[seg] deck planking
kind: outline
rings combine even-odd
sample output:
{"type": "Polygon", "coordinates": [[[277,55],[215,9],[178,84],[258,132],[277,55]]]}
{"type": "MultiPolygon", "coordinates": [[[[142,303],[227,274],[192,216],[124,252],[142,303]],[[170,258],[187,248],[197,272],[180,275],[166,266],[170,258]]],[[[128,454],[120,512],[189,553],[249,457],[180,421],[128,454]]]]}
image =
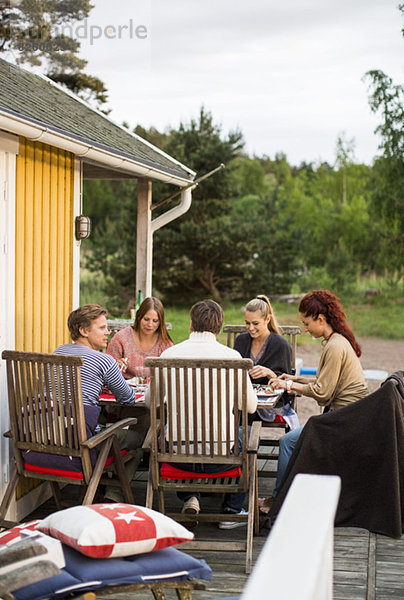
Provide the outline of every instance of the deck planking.
{"type": "MultiPolygon", "coordinates": [[[[334,582],[333,586],[334,600],[404,600],[404,536],[397,540],[370,533],[366,530],[357,528],[339,528],[334,529],[334,582]]],[[[211,566],[213,573],[212,581],[206,583],[206,590],[195,590],[192,594],[193,600],[204,600],[241,595],[248,576],[244,573],[245,561],[245,554],[240,552],[220,552],[208,550],[183,550],[195,557],[203,559],[211,566]]],[[[232,530],[219,530],[214,524],[200,523],[194,531],[199,540],[217,540],[218,535],[223,539],[240,541],[245,538],[245,526],[232,530]]],[[[144,506],[146,487],[146,473],[139,472],[136,477],[133,488],[136,503],[144,506]]],[[[52,499],[31,513],[26,520],[43,517],[56,510],[52,499]]],[[[269,495],[274,487],[274,477],[259,477],[260,495],[269,495]]],[[[262,530],[261,535],[254,537],[254,563],[266,539],[267,530],[262,530]]],[[[214,509],[216,500],[212,496],[201,500],[202,510],[208,511],[214,509]]],[[[138,590],[136,594],[136,600],[152,600],[152,593],[147,590],[138,590]]],[[[133,591],[114,594],[116,600],[133,600],[135,595],[133,591]]],[[[178,501],[174,494],[167,494],[167,510],[171,510],[178,501]]],[[[260,461],[259,469],[277,468],[275,461],[260,461]]],[[[179,600],[174,590],[165,590],[166,600],[179,600]]],[[[72,497],[78,490],[69,485],[64,497],[72,497]]],[[[100,593],[96,596],[101,600],[112,597],[100,593]]],[[[271,600],[270,585],[266,599],[271,600]]]]}

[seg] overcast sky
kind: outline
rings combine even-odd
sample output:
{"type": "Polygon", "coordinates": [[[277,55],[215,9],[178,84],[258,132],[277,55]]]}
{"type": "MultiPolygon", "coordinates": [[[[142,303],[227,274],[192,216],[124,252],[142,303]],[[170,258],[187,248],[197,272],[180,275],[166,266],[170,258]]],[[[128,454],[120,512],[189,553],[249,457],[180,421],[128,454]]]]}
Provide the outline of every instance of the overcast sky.
{"type": "Polygon", "coordinates": [[[377,152],[378,139],[373,132],[379,120],[369,110],[366,84],[361,79],[367,70],[382,69],[398,83],[404,83],[404,41],[400,30],[404,24],[397,7],[398,0],[94,0],[94,7],[87,22],[87,32],[81,29],[82,56],[89,61],[87,71],[103,80],[109,91],[110,118],[118,122],[126,121],[131,125],[154,126],[160,130],[197,118],[202,105],[211,112],[216,123],[221,124],[224,132],[239,128],[244,136],[248,153],[273,157],[278,152],[284,152],[291,163],[327,161],[334,163],[337,136],[344,134],[347,139],[355,139],[355,160],[369,163],[377,152]]]}

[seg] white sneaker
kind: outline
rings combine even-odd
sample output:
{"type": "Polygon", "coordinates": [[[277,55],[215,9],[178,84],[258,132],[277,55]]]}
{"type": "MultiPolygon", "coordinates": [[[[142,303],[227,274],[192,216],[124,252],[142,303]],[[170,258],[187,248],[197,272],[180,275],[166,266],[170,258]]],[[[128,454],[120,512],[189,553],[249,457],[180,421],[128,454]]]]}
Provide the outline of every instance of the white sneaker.
{"type": "Polygon", "coordinates": [[[192,495],[189,499],[184,502],[181,512],[187,514],[199,514],[200,510],[200,506],[198,498],[192,495]]]}
{"type": "MultiPolygon", "coordinates": [[[[246,525],[247,525],[247,521],[221,521],[223,522],[219,522],[219,528],[222,529],[231,529],[246,525]]],[[[248,515],[248,512],[243,509],[238,513],[229,513],[229,517],[231,514],[244,515],[248,515]]]]}

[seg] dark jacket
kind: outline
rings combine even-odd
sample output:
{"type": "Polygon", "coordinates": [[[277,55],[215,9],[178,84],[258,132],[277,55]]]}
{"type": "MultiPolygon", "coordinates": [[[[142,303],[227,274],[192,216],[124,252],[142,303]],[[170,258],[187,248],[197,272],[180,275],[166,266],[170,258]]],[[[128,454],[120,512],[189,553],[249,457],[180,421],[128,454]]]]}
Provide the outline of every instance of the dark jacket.
{"type": "Polygon", "coordinates": [[[296,474],[303,473],[339,475],[342,481],[341,494],[335,520],[335,525],[361,527],[373,532],[399,538],[404,530],[404,399],[401,393],[403,378],[402,372],[391,375],[377,391],[338,410],[310,418],[303,429],[289,462],[283,483],[270,511],[270,521],[275,518],[296,474]]]}
{"type": "MultiPolygon", "coordinates": [[[[281,335],[271,332],[264,352],[257,364],[269,368],[278,375],[285,373],[292,373],[292,367],[291,362],[292,352],[289,343],[281,335]]],[[[236,338],[234,348],[240,353],[243,358],[250,358],[252,339],[249,333],[247,332],[241,334],[236,338]]],[[[267,376],[262,378],[252,379],[253,384],[259,384],[266,385],[268,382],[267,376]]]]}

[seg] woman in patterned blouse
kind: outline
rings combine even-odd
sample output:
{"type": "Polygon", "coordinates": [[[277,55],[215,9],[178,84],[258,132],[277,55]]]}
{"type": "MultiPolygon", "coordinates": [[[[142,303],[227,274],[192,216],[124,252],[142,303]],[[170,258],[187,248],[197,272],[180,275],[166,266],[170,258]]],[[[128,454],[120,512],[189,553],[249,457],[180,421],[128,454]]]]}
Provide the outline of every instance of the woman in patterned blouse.
{"type": "Polygon", "coordinates": [[[134,324],[123,329],[115,334],[107,348],[107,352],[117,360],[126,379],[137,377],[146,378],[150,376],[149,369],[144,368],[144,358],[149,357],[158,357],[166,349],[174,345],[167,331],[165,322],[164,309],[160,299],[153,297],[147,297],[142,303],[136,313],[134,324]]]}

